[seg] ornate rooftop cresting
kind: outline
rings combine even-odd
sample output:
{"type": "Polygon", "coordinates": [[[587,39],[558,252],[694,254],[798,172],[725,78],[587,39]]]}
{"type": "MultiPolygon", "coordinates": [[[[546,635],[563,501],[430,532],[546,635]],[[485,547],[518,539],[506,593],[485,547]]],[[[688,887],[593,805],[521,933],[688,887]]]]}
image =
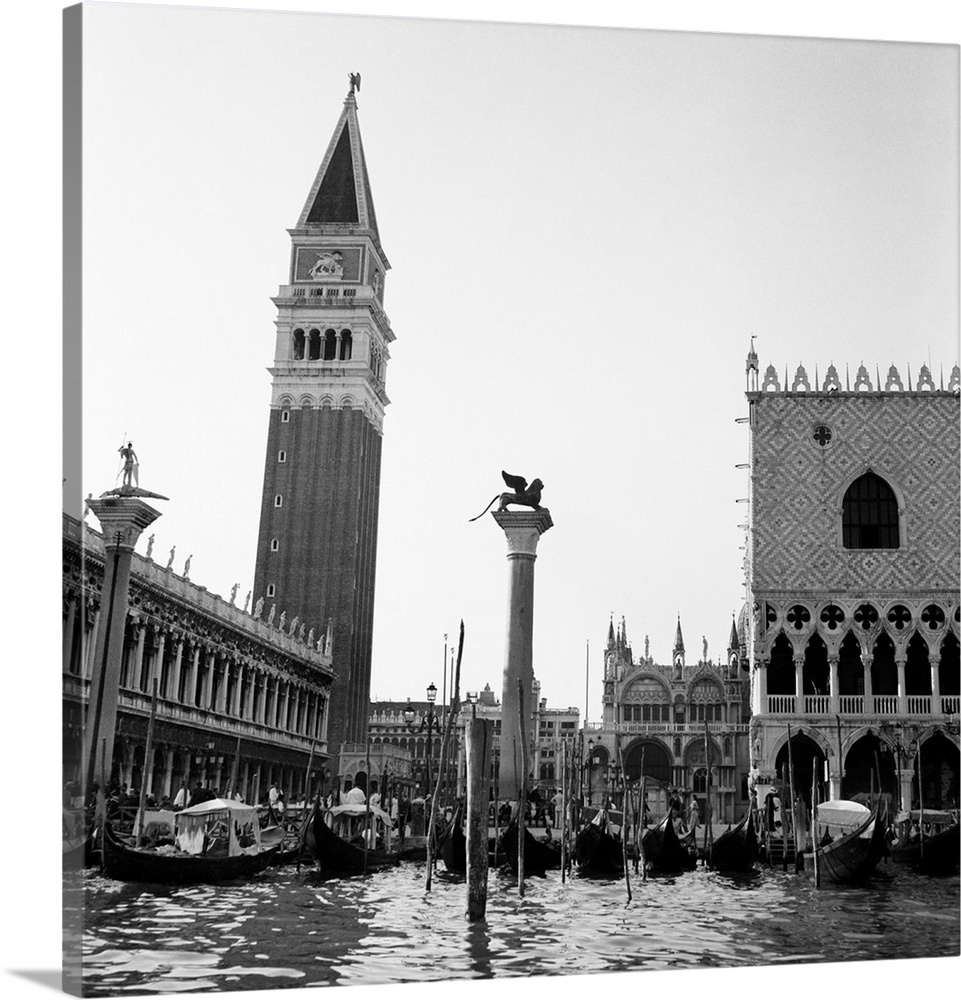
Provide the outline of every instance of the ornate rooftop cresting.
{"type": "Polygon", "coordinates": [[[883,377],[878,365],[872,374],[862,362],[853,373],[850,366],[845,365],[843,379],[833,363],[828,366],[822,378],[815,366],[813,381],[803,365],[798,365],[792,379],[789,375],[789,368],[785,366],[782,379],[774,365],[768,365],[760,378],[755,356],[753,366],[749,357],[747,371],[747,393],[831,394],[838,393],[940,393],[961,395],[961,369],[954,364],[946,383],[943,367],[935,380],[928,365],[921,365],[914,377],[908,364],[904,378],[893,363],[888,369],[883,377]]]}

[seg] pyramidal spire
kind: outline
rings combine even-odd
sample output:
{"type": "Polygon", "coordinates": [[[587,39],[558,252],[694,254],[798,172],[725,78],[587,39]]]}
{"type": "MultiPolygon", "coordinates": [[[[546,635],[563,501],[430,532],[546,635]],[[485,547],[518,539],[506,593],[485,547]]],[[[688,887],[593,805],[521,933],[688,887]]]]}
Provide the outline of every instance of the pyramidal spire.
{"type": "Polygon", "coordinates": [[[369,230],[379,240],[376,218],[357,116],[357,105],[353,85],[344,102],[344,106],[297,223],[298,229],[331,225],[348,226],[369,230]]]}
{"type": "Polygon", "coordinates": [[[674,646],[674,651],[684,653],[684,644],[679,615],[677,621],[676,632],[674,646]]]}
{"type": "Polygon", "coordinates": [[[739,644],[739,639],[737,631],[737,625],[735,616],[732,613],[732,623],[729,641],[729,649],[733,650],[738,648],[739,644]]]}

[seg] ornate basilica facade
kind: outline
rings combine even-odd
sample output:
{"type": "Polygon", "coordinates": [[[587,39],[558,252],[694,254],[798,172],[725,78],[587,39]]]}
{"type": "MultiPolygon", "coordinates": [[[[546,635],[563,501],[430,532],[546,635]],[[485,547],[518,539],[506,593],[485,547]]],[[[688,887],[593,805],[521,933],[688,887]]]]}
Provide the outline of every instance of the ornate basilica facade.
{"type": "Polygon", "coordinates": [[[903,377],[893,365],[884,379],[863,366],[843,380],[832,364],[822,379],[800,367],[790,382],[769,365],[762,378],[753,346],[747,358],[750,493],[744,562],[747,600],[742,616],[745,664],[752,678],[751,756],[754,780],[761,786],[779,783],[793,759],[795,792],[808,800],[816,778],[820,797],[849,798],[887,793],[892,804],[958,807],[959,737],[959,368],[937,382],[926,366],[903,377]]]}
{"type": "Polygon", "coordinates": [[[715,822],[734,822],[748,806],[749,734],[749,678],[741,668],[740,641],[733,622],[725,660],[717,663],[707,657],[706,639],[701,659],[689,665],[680,623],[678,619],[671,664],[656,664],[651,656],[646,638],[644,655],[635,661],[623,619],[617,630],[611,621],[604,656],[603,722],[585,725],[585,769],[583,784],[586,801],[596,807],[602,805],[616,787],[621,759],[628,778],[646,777],[648,806],[656,817],[664,814],[671,791],[676,788],[684,801],[697,800],[701,816],[707,816],[708,754],[711,763],[710,788],[711,815],[715,822]]]}

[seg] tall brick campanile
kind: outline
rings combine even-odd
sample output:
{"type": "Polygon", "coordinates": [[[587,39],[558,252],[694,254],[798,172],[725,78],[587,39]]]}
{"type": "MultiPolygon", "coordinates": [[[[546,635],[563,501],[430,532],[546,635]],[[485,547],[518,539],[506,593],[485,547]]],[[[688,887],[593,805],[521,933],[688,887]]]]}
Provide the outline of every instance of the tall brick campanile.
{"type": "Polygon", "coordinates": [[[328,722],[328,747],[335,757],[343,744],[365,742],[367,729],[383,418],[386,405],[385,375],[393,333],[383,309],[384,277],[390,265],[381,246],[357,118],[353,84],[292,236],[289,281],[273,300],[278,309],[265,472],[253,599],[263,599],[262,617],[285,615],[287,629],[295,622],[319,636],[332,624],[333,683],[328,722]]]}

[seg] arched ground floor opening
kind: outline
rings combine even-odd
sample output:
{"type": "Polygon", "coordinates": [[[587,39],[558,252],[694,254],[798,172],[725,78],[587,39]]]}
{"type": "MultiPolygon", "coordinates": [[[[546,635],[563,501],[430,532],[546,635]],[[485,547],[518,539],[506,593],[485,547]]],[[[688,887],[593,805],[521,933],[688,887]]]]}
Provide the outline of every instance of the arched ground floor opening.
{"type": "Polygon", "coordinates": [[[625,775],[629,781],[636,781],[643,775],[645,779],[646,802],[651,815],[659,818],[666,812],[671,789],[673,770],[673,759],[671,754],[661,741],[650,739],[641,739],[630,745],[624,758],[625,775]]]}
{"type": "Polygon", "coordinates": [[[915,774],[912,784],[912,808],[957,809],[959,801],[959,748],[942,733],[938,733],[922,742],[918,755],[915,759],[915,774]],[[919,789],[918,770],[921,777],[919,789]]]}
{"type": "Polygon", "coordinates": [[[896,763],[878,736],[869,732],[859,738],[848,750],[843,763],[841,786],[841,798],[860,802],[866,805],[873,805],[879,795],[884,795],[890,808],[897,804],[898,786],[896,763]]]}
{"type": "Polygon", "coordinates": [[[787,740],[777,754],[775,762],[776,773],[780,784],[787,792],[793,780],[795,798],[799,797],[804,801],[806,808],[810,810],[814,780],[817,779],[818,798],[823,801],[826,797],[827,788],[824,778],[826,756],[819,744],[803,732],[791,735],[790,748],[787,740]]]}

